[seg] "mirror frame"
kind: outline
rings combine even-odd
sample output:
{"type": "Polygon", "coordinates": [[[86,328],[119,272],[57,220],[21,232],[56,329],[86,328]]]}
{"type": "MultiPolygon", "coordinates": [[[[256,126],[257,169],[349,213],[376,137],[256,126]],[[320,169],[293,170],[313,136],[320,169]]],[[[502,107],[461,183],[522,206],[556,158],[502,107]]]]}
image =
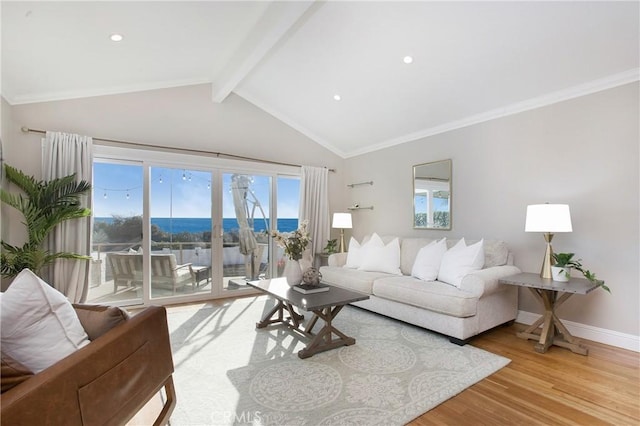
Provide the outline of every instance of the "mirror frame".
{"type": "MultiPolygon", "coordinates": [[[[414,229],[429,230],[452,230],[452,197],[453,193],[452,188],[452,160],[449,159],[413,165],[412,196],[412,205],[413,207],[412,212],[413,216],[412,220],[414,229]],[[430,165],[437,165],[441,167],[446,167],[448,172],[449,194],[449,221],[447,227],[423,226],[418,226],[416,222],[416,183],[417,177],[416,175],[419,167],[429,166],[430,165]]],[[[448,180],[442,179],[445,183],[448,180]]]]}

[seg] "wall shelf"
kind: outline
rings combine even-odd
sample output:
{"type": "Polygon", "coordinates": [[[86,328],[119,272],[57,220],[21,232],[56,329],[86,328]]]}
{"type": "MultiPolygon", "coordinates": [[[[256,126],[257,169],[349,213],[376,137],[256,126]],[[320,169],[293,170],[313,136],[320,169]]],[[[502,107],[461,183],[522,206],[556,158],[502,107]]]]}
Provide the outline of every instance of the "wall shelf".
{"type": "Polygon", "coordinates": [[[352,188],[356,186],[369,185],[373,185],[373,181],[368,181],[366,182],[354,183],[346,185],[349,187],[352,188]]]}
{"type": "Polygon", "coordinates": [[[347,210],[372,210],[375,208],[372,206],[361,207],[359,206],[352,206],[347,208],[349,209],[347,210]]]}

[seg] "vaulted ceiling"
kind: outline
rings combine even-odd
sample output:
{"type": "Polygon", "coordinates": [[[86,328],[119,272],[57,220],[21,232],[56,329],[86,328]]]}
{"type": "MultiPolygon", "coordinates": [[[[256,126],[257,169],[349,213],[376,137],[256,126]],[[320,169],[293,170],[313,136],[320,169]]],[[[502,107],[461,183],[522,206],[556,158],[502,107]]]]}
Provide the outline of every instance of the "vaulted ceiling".
{"type": "Polygon", "coordinates": [[[105,2],[2,2],[2,94],[11,105],[205,83],[212,84],[211,101],[224,103],[230,92],[239,95],[344,158],[455,128],[639,80],[639,2],[497,2],[299,1],[105,2]],[[122,34],[122,42],[110,41],[111,34],[122,34]]]}

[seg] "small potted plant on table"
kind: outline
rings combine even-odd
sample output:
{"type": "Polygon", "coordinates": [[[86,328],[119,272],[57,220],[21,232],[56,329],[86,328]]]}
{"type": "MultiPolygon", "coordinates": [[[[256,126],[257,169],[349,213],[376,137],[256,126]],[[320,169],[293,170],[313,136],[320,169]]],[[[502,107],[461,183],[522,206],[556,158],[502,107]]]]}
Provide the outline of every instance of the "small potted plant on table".
{"type": "Polygon", "coordinates": [[[569,281],[571,273],[571,269],[575,269],[581,272],[585,278],[594,283],[598,283],[602,288],[610,293],[610,289],[605,284],[604,280],[597,280],[595,274],[588,270],[584,269],[580,259],[574,259],[575,253],[554,253],[553,256],[555,263],[551,268],[552,272],[552,278],[554,281],[565,282],[569,281]]]}

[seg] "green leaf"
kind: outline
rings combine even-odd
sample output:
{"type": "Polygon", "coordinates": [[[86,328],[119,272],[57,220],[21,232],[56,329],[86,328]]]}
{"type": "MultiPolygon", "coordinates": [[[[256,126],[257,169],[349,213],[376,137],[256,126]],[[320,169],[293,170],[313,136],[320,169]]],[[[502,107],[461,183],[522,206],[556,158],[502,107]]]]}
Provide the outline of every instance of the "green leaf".
{"type": "Polygon", "coordinates": [[[10,193],[4,189],[0,189],[0,201],[18,210],[24,217],[23,223],[27,229],[27,240],[22,247],[14,246],[2,241],[2,248],[0,269],[3,276],[9,277],[14,276],[25,268],[29,268],[37,274],[41,268],[60,258],[69,259],[88,259],[88,257],[73,253],[50,253],[42,247],[50,233],[61,223],[65,221],[90,216],[91,211],[82,206],[82,200],[89,192],[92,186],[86,180],[77,181],[75,174],[46,181],[40,181],[5,163],[5,178],[19,188],[20,193],[10,193]]]}

